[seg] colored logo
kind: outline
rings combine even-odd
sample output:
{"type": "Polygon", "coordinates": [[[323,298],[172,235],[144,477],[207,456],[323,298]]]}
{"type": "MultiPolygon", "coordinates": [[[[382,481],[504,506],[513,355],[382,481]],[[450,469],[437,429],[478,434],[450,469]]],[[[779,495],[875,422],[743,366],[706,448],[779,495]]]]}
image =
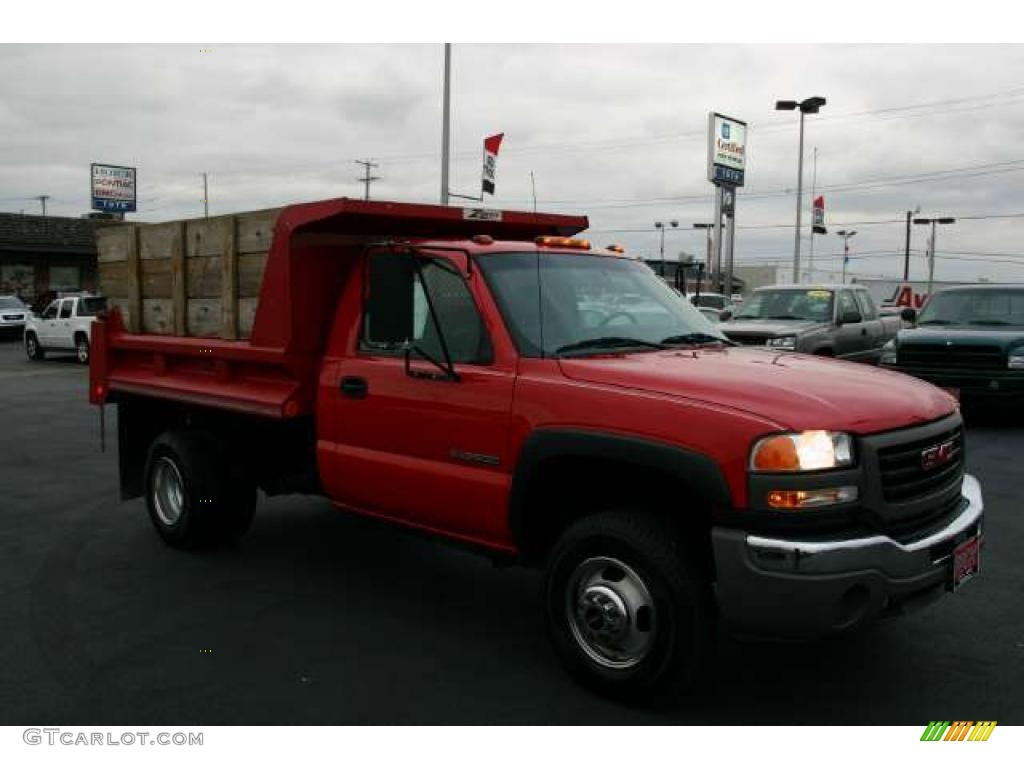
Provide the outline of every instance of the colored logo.
{"type": "Polygon", "coordinates": [[[721,128],[721,135],[722,139],[728,140],[730,137],[730,124],[726,123],[722,123],[721,128]]]}
{"type": "Polygon", "coordinates": [[[954,455],[955,449],[955,444],[953,439],[940,444],[926,448],[921,452],[921,468],[926,471],[934,469],[951,461],[954,455]]]}
{"type": "Polygon", "coordinates": [[[987,741],[998,722],[994,721],[937,721],[930,721],[921,737],[920,741],[987,741]]]}

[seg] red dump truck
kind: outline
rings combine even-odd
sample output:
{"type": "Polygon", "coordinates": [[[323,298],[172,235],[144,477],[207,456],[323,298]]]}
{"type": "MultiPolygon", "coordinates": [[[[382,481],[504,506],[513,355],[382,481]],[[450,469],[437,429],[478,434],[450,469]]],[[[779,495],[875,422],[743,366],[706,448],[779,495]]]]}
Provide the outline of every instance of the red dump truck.
{"type": "Polygon", "coordinates": [[[572,237],[588,227],[583,217],[340,199],[234,216],[102,229],[98,233],[101,282],[112,309],[93,326],[90,395],[93,404],[117,404],[121,495],[144,498],[154,527],[169,545],[189,550],[239,537],[251,523],[258,494],[317,493],[347,511],[370,515],[463,543],[502,561],[545,568],[544,608],[554,647],[570,671],[585,683],[615,697],[648,702],[691,685],[708,669],[719,622],[752,633],[809,639],[867,624],[958,588],[979,570],[983,504],[978,483],[964,472],[965,440],[956,400],[929,384],[894,373],[772,349],[735,346],[642,262],[572,237]]]}

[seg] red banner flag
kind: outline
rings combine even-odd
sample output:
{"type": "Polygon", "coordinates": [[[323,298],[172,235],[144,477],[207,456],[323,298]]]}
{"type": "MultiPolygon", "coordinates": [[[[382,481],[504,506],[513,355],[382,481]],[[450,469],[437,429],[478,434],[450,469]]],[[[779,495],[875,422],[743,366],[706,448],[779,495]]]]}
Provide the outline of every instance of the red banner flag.
{"type": "Polygon", "coordinates": [[[504,134],[502,133],[484,138],[484,154],[482,184],[482,191],[493,195],[495,190],[496,164],[497,157],[504,134]]]}
{"type": "Polygon", "coordinates": [[[827,232],[824,222],[825,205],[823,196],[819,196],[813,200],[813,211],[812,232],[816,234],[826,234],[827,232]]]}

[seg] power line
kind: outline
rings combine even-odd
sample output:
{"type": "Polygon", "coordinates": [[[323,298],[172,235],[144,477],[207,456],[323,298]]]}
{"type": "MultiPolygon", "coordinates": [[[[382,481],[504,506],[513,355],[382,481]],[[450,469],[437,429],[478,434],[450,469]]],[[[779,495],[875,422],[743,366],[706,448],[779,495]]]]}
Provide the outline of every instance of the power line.
{"type": "Polygon", "coordinates": [[[381,180],[381,176],[371,176],[371,169],[379,167],[379,163],[373,162],[369,159],[365,160],[354,160],[356,164],[364,166],[364,176],[357,178],[357,181],[363,182],[365,186],[364,200],[370,200],[370,184],[374,181],[381,180]]]}

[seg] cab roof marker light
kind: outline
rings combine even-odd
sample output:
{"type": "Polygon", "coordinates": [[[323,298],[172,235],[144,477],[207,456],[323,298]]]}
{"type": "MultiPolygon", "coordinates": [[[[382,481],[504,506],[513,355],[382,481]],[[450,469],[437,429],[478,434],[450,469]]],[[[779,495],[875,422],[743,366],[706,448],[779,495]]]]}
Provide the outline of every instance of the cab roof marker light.
{"type": "Polygon", "coordinates": [[[584,250],[588,250],[592,247],[589,240],[574,238],[555,236],[538,236],[535,241],[538,246],[570,248],[584,250]]]}

